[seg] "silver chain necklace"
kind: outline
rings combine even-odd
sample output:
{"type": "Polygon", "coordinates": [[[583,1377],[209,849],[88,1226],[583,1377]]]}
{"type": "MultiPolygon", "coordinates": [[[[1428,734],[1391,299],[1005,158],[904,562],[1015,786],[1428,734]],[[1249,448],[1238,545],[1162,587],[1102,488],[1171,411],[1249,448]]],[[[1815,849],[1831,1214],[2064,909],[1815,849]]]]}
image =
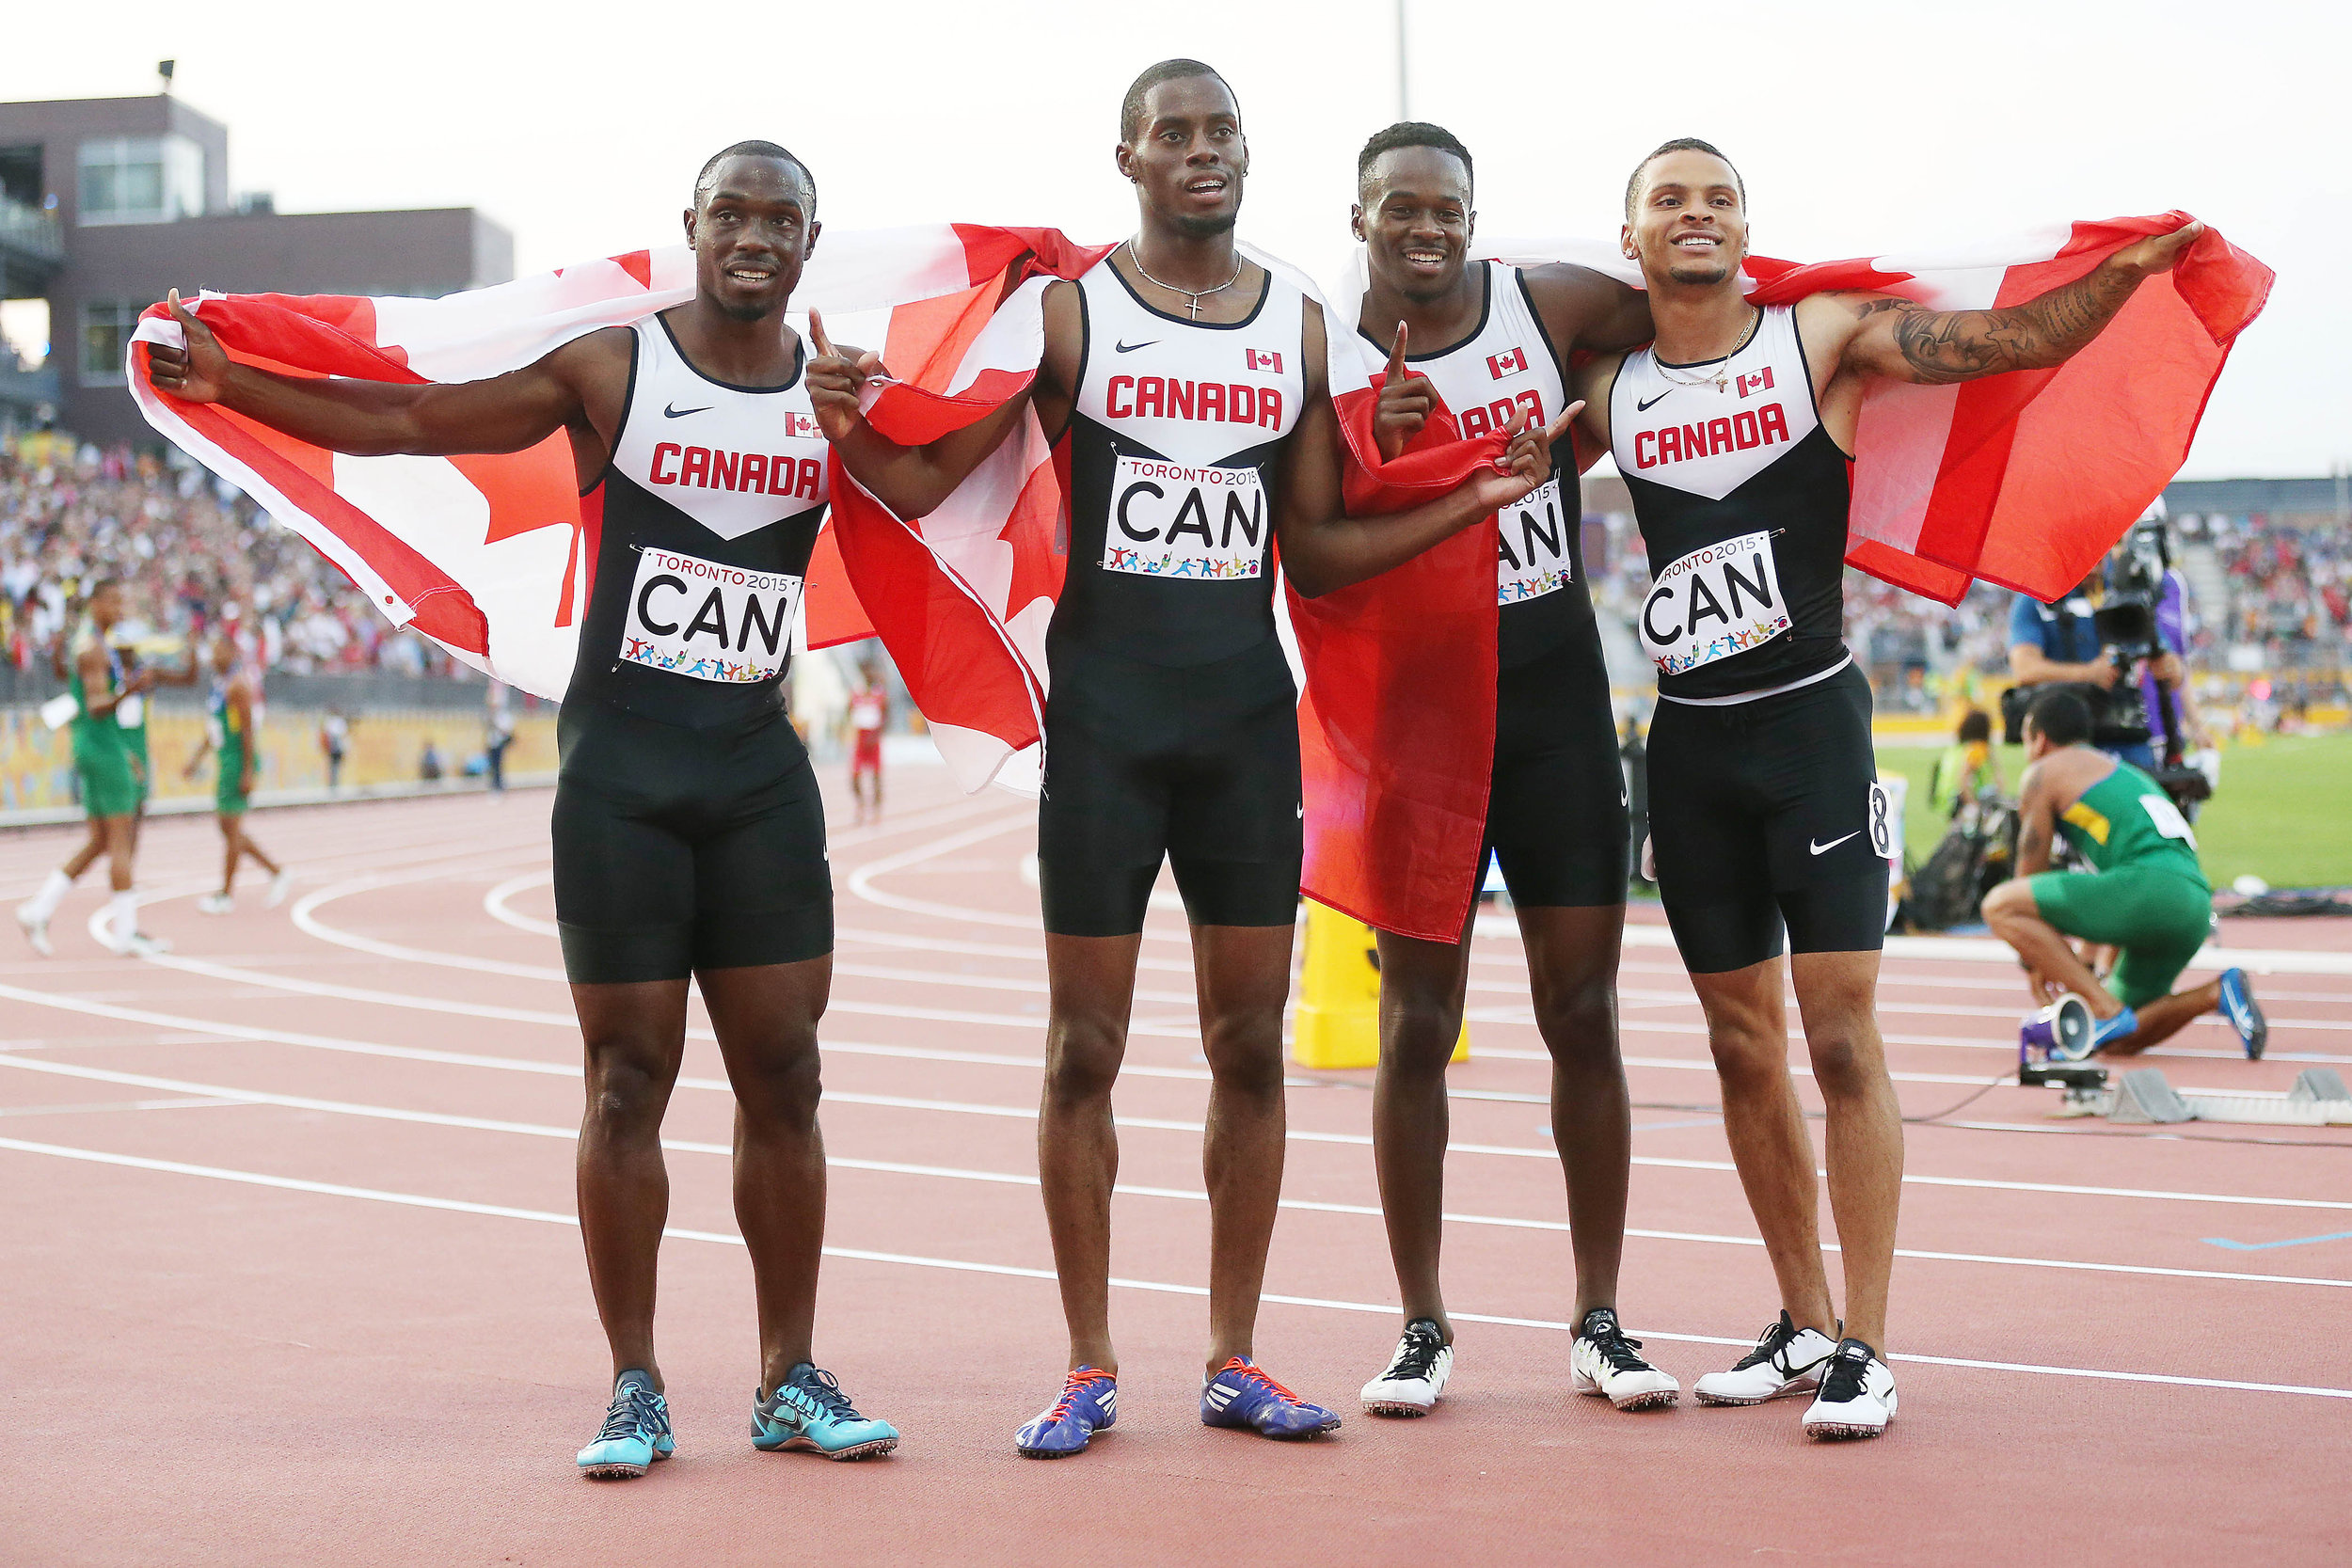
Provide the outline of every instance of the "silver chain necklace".
{"type": "Polygon", "coordinates": [[[1727,390],[1730,362],[1749,345],[1761,321],[1762,311],[1757,309],[1739,341],[1732,350],[1716,361],[1712,372],[1702,374],[1693,379],[1686,379],[1675,373],[1675,369],[1653,354],[1653,363],[1661,379],[1677,388],[1692,388],[1712,385],[1719,393],[1727,390]]]}
{"type": "Polygon", "coordinates": [[[1143,267],[1136,245],[1131,241],[1124,245],[1135,269],[1145,280],[1168,293],[1186,295],[1189,319],[1197,321],[1200,313],[1200,300],[1231,288],[1240,279],[1244,262],[1237,253],[1233,274],[1226,282],[1202,291],[1189,291],[1155,278],[1143,267]]]}

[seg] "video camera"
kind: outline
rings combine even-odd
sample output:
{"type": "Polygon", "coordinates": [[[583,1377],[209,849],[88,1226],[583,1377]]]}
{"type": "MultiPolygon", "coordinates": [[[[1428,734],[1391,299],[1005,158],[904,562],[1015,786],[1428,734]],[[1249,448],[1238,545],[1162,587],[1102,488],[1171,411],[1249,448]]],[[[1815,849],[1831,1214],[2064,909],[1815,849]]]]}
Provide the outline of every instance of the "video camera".
{"type": "MultiPolygon", "coordinates": [[[[2211,777],[2186,762],[2174,693],[2156,682],[2157,709],[2152,714],[2141,689],[2141,665],[2166,654],[2157,621],[2170,563],[2165,516],[2160,504],[2130,528],[2105,569],[2105,591],[2091,617],[2099,641],[2111,657],[2117,676],[2107,689],[2086,683],[2077,689],[2092,709],[2092,745],[2107,751],[2148,745],[2156,756],[2155,779],[2176,804],[2186,809],[2212,797],[2211,777]]],[[[2003,694],[2002,708],[2006,742],[2021,743],[2023,713],[2039,689],[2011,689],[2003,694]]]]}

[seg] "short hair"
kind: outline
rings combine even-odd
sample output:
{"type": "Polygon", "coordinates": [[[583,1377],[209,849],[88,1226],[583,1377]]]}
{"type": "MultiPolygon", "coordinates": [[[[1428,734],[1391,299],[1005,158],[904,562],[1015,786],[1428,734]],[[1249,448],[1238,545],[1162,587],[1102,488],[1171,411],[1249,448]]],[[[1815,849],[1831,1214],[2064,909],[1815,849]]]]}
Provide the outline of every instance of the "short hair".
{"type": "Polygon", "coordinates": [[[1644,174],[1648,166],[1660,157],[1677,151],[1697,151],[1721,159],[1732,170],[1742,206],[1745,202],[1744,181],[1727,156],[1713,145],[1700,138],[1688,136],[1671,139],[1659,146],[1637,164],[1629,180],[1625,199],[1627,218],[1630,221],[1642,186],[1644,174]]]}
{"type": "Polygon", "coordinates": [[[779,144],[762,139],[746,139],[727,146],[712,155],[700,169],[693,189],[693,207],[699,211],[716,182],[716,171],[721,164],[731,157],[743,156],[771,159],[790,164],[799,171],[809,191],[812,209],[815,205],[816,182],[806,165],[788,150],[779,144]]]}
{"type": "Polygon", "coordinates": [[[121,579],[113,576],[100,576],[90,580],[85,587],[83,597],[85,603],[94,600],[99,594],[110,589],[119,589],[122,585],[121,579]]]}
{"type": "Polygon", "coordinates": [[[1198,77],[1215,79],[1232,96],[1238,111],[1238,97],[1219,72],[1203,62],[1187,58],[1171,58],[1157,63],[1148,68],[1136,77],[1122,99],[1120,125],[1121,144],[1132,146],[1143,131],[1147,98],[1152,88],[1167,82],[1198,77]]]}
{"type": "Polygon", "coordinates": [[[2084,743],[2090,737],[2092,724],[2090,705],[2079,692],[2063,687],[2044,691],[2033,698],[2026,713],[2025,721],[2054,745],[2064,746],[2084,743]]]}
{"type": "Polygon", "coordinates": [[[1457,158],[1463,166],[1467,182],[1474,187],[1474,169],[1471,155],[1466,146],[1452,133],[1433,123],[1406,121],[1391,125],[1371,136],[1358,155],[1357,167],[1359,195],[1374,165],[1386,152],[1411,148],[1428,148],[1457,158]]]}
{"type": "Polygon", "coordinates": [[[1990,718],[1984,710],[1972,707],[1962,716],[1956,737],[1963,743],[1989,742],[1991,736],[1990,718]]]}

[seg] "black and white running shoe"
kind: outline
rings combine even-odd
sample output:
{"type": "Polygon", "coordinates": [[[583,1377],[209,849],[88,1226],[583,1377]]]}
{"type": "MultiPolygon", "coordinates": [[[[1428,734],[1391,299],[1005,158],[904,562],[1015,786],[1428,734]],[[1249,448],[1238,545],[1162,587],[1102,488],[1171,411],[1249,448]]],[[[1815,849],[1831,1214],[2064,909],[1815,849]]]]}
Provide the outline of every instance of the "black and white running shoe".
{"type": "Polygon", "coordinates": [[[1390,1417],[1420,1417],[1428,1414],[1443,1392],[1454,1356],[1434,1320],[1422,1318],[1408,1323],[1387,1370],[1361,1388],[1361,1403],[1369,1414],[1390,1417]]]}
{"type": "Polygon", "coordinates": [[[1626,1337],[1613,1308],[1595,1307],[1584,1316],[1572,1349],[1573,1386],[1581,1394],[1608,1398],[1619,1411],[1632,1411],[1673,1405],[1679,1396],[1678,1381],[1647,1362],[1638,1353],[1641,1341],[1626,1337]]]}
{"type": "Polygon", "coordinates": [[[1826,1364],[1837,1349],[1836,1341],[1813,1328],[1797,1329],[1785,1308],[1776,1322],[1760,1336],[1755,1348],[1727,1371],[1708,1373],[1697,1380],[1693,1391],[1700,1403],[1722,1405],[1751,1405],[1813,1389],[1819,1385],[1826,1364]]]}
{"type": "Polygon", "coordinates": [[[1858,1338],[1847,1338],[1839,1342],[1820,1382],[1819,1394],[1803,1419],[1805,1434],[1820,1440],[1879,1437],[1896,1414],[1898,1400],[1892,1372],[1869,1345],[1858,1338]]]}

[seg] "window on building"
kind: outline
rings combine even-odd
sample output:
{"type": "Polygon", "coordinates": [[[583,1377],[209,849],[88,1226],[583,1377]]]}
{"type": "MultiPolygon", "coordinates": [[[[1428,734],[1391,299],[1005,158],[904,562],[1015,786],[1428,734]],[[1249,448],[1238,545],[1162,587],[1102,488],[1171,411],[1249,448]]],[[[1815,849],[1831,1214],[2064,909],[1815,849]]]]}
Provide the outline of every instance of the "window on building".
{"type": "Polygon", "coordinates": [[[200,214],[204,208],[204,172],[202,149],[183,136],[169,135],[159,137],[107,138],[83,142],[79,148],[79,221],[84,224],[158,222],[200,214]]]}
{"type": "Polygon", "coordinates": [[[119,385],[124,382],[125,353],[130,336],[135,327],[138,307],[121,302],[85,302],[81,309],[81,380],[84,385],[119,385]]]}

